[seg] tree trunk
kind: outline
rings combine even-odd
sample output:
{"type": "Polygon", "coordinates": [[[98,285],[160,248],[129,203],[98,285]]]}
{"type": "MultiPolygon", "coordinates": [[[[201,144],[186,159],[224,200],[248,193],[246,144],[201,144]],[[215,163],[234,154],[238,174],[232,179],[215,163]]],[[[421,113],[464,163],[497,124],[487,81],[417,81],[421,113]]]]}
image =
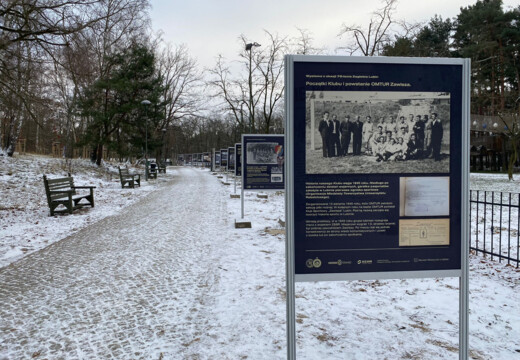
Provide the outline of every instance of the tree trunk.
{"type": "Polygon", "coordinates": [[[502,42],[500,39],[499,43],[500,65],[500,111],[504,111],[505,107],[505,61],[502,46],[502,42]]]}
{"type": "Polygon", "coordinates": [[[96,165],[101,166],[101,163],[103,155],[103,144],[99,144],[97,145],[96,158],[96,165]]]}
{"type": "Polygon", "coordinates": [[[496,115],[495,100],[496,91],[495,72],[495,64],[494,55],[492,52],[491,56],[493,56],[491,60],[491,110],[491,114],[492,116],[496,115]]]}
{"type": "Polygon", "coordinates": [[[16,149],[16,146],[19,135],[20,135],[21,125],[17,119],[17,115],[13,115],[10,119],[9,128],[7,135],[6,141],[4,145],[4,149],[6,153],[9,157],[12,157],[16,149]]]}
{"type": "Polygon", "coordinates": [[[517,150],[515,145],[513,145],[513,151],[509,160],[508,169],[508,178],[511,182],[513,179],[513,168],[517,158],[517,150]]]}
{"type": "Polygon", "coordinates": [[[518,135],[520,135],[515,128],[515,124],[513,122],[512,134],[509,138],[511,142],[512,152],[509,159],[508,166],[508,178],[511,182],[513,179],[513,172],[515,164],[518,158],[518,143],[520,136],[518,135]]]}

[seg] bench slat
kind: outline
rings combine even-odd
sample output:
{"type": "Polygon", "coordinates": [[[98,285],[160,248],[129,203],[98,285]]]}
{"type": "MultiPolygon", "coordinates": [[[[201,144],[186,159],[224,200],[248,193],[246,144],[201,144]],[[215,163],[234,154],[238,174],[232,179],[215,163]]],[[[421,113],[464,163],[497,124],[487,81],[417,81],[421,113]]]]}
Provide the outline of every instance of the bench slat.
{"type": "Polygon", "coordinates": [[[73,179],[71,178],[58,178],[54,179],[48,179],[48,180],[49,185],[55,184],[59,184],[61,183],[65,184],[69,183],[73,183],[73,179]]]}

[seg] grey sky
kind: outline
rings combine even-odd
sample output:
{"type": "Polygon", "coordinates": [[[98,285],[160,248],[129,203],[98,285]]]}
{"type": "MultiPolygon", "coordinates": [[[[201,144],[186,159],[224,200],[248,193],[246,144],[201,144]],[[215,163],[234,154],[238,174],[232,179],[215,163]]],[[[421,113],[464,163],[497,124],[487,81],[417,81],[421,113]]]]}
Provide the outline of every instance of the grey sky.
{"type": "MultiPolygon", "coordinates": [[[[243,33],[249,40],[261,43],[266,39],[263,30],[293,37],[298,35],[297,27],[308,30],[313,36],[315,46],[324,47],[331,53],[345,41],[337,36],[343,23],[363,25],[367,23],[371,12],[382,6],[378,0],[321,0],[260,0],[256,1],[238,0],[151,0],[152,7],[151,14],[154,31],[162,31],[164,40],[173,44],[186,44],[190,53],[202,67],[213,67],[217,54],[221,54],[229,60],[239,59],[237,53],[242,49],[238,37],[243,33]]],[[[433,1],[399,0],[395,17],[410,22],[426,22],[437,13],[444,19],[456,16],[462,7],[474,4],[477,0],[437,0],[433,1]]],[[[504,0],[504,7],[517,6],[516,0],[504,0]]]]}

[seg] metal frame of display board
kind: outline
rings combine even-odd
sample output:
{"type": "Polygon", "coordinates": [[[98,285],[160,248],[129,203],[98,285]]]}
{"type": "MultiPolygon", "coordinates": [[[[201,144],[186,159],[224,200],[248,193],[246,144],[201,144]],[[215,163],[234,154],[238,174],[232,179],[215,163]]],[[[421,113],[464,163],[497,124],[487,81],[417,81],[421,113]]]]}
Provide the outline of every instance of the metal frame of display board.
{"type": "MultiPolygon", "coordinates": [[[[285,168],[286,192],[286,225],[287,237],[286,246],[287,326],[287,359],[296,359],[295,282],[310,281],[327,281],[423,278],[444,277],[459,277],[459,359],[468,359],[468,253],[469,225],[468,221],[469,193],[469,147],[470,63],[469,59],[413,58],[319,56],[288,55],[285,58],[285,89],[286,139],[285,148],[286,164],[285,168]],[[460,267],[449,269],[442,269],[403,271],[342,272],[334,273],[296,274],[295,253],[295,238],[295,198],[302,194],[295,195],[295,160],[297,156],[302,156],[301,152],[295,154],[294,147],[297,142],[302,142],[301,138],[295,139],[295,100],[302,102],[306,95],[307,84],[295,86],[295,82],[302,84],[304,80],[295,78],[295,64],[303,71],[309,71],[311,82],[323,75],[312,72],[316,65],[321,66],[320,71],[331,65],[335,75],[341,66],[358,65],[376,66],[389,64],[389,68],[403,66],[408,67],[449,66],[460,67],[461,79],[447,79],[443,81],[461,81],[460,106],[461,121],[460,128],[460,143],[460,153],[450,153],[450,163],[456,157],[460,157],[460,178],[460,200],[456,206],[461,219],[460,232],[460,267]]],[[[328,85],[325,80],[323,87],[329,91],[328,85]]]]}

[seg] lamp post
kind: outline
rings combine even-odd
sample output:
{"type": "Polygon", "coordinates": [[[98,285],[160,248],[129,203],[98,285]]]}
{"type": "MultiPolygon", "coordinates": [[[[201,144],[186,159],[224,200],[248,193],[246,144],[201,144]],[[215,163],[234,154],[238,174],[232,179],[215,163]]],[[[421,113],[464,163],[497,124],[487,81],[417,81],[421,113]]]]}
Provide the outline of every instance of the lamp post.
{"type": "Polygon", "coordinates": [[[145,128],[145,181],[148,181],[149,170],[148,169],[148,154],[147,137],[148,130],[147,132],[148,126],[148,106],[152,103],[148,100],[146,99],[140,102],[145,108],[145,119],[146,123],[145,128]]]}
{"type": "Polygon", "coordinates": [[[163,155],[162,153],[163,161],[164,165],[166,162],[166,157],[167,159],[166,152],[166,146],[164,138],[165,140],[165,135],[167,131],[167,129],[165,128],[162,129],[162,134],[163,150],[162,149],[163,155]]]}
{"type": "Polygon", "coordinates": [[[250,131],[254,120],[253,115],[253,99],[252,78],[252,71],[253,73],[252,64],[252,51],[253,47],[257,47],[262,46],[256,42],[253,43],[247,43],[245,46],[245,50],[250,52],[249,53],[249,121],[250,131]]]}

